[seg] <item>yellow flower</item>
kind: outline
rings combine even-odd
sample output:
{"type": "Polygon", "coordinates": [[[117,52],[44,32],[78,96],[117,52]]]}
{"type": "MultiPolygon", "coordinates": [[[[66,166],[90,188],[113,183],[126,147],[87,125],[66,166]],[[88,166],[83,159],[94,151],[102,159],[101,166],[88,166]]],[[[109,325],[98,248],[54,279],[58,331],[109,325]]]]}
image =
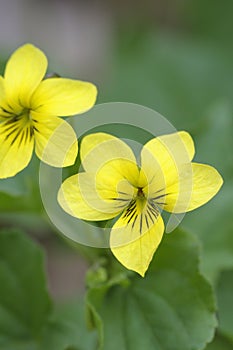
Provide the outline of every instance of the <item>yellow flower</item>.
{"type": "Polygon", "coordinates": [[[67,166],[73,164],[77,155],[78,149],[76,136],[73,130],[69,124],[57,116],[70,116],[75,114],[82,113],[91,108],[95,102],[97,92],[95,86],[91,83],[61,78],[52,78],[43,80],[47,69],[47,59],[42,51],[30,44],[26,44],[16,50],[9,59],[6,66],[4,77],[0,77],[0,178],[5,178],[13,176],[27,166],[31,158],[34,147],[38,157],[48,164],[55,166],[67,166]],[[53,134],[52,141],[48,146],[48,141],[53,134]],[[65,152],[69,146],[71,146],[67,154],[65,152]]]}
{"type": "Polygon", "coordinates": [[[129,146],[121,140],[108,134],[102,133],[90,134],[83,139],[81,145],[81,160],[85,171],[70,177],[63,182],[58,194],[58,200],[63,209],[71,215],[84,220],[104,220],[119,217],[111,229],[110,240],[110,247],[116,258],[127,268],[135,271],[144,276],[155,251],[160,243],[164,230],[164,224],[161,215],[162,209],[174,213],[182,213],[195,209],[210,200],[219,190],[223,182],[218,172],[212,166],[191,162],[194,155],[194,145],[191,136],[185,131],[175,133],[154,138],[145,144],[140,155],[140,164],[137,164],[134,154],[129,146]]]}

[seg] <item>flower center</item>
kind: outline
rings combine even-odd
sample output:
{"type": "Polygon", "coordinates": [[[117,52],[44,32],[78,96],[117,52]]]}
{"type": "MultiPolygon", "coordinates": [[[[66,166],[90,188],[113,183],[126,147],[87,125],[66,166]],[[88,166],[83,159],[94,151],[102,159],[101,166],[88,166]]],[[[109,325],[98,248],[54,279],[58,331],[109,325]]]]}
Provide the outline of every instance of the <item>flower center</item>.
{"type": "Polygon", "coordinates": [[[141,199],[145,199],[145,193],[144,195],[143,188],[141,187],[139,187],[137,191],[137,197],[141,199]]]}
{"type": "Polygon", "coordinates": [[[11,145],[15,143],[16,139],[19,143],[25,142],[31,140],[34,134],[34,130],[33,121],[30,114],[30,109],[26,108],[24,108],[21,112],[17,114],[9,113],[7,118],[3,118],[5,119],[1,124],[1,133],[5,136],[5,140],[9,140],[11,144],[11,145]]]}

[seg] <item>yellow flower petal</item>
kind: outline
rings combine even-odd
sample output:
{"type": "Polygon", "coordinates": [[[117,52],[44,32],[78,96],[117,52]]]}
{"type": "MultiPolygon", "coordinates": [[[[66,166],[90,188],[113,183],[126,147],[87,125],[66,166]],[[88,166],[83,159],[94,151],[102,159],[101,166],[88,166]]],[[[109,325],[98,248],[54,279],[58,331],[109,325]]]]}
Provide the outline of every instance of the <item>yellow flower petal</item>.
{"type": "Polygon", "coordinates": [[[58,201],[62,208],[69,214],[80,219],[92,221],[98,221],[110,219],[114,217],[119,214],[122,210],[122,208],[118,209],[118,204],[115,200],[104,201],[100,198],[96,191],[95,184],[95,178],[94,174],[80,173],[70,177],[64,181],[59,190],[58,195],[58,201]]]}
{"type": "Polygon", "coordinates": [[[96,186],[97,192],[99,192],[100,197],[104,199],[114,198],[117,199],[118,197],[122,198],[122,201],[130,201],[136,189],[135,188],[137,185],[139,175],[139,171],[137,165],[129,160],[123,159],[115,159],[106,163],[97,171],[95,176],[96,186]]]}
{"type": "Polygon", "coordinates": [[[15,175],[27,166],[31,159],[34,146],[34,139],[31,132],[30,125],[26,126],[23,129],[20,122],[16,122],[12,123],[1,123],[0,126],[0,177],[1,179],[11,177],[15,175]]]}
{"type": "Polygon", "coordinates": [[[199,207],[208,202],[218,192],[221,187],[223,183],[223,179],[215,168],[211,166],[203,164],[195,163],[191,163],[191,172],[189,165],[185,165],[182,172],[178,182],[167,188],[168,194],[166,197],[166,204],[164,205],[164,209],[170,212],[179,213],[190,211],[199,207]]]}
{"type": "Polygon", "coordinates": [[[103,133],[95,133],[86,136],[82,139],[80,153],[82,164],[86,171],[94,172],[104,164],[109,161],[116,159],[124,159],[136,163],[135,157],[130,147],[124,142],[120,139],[113,136],[109,134],[103,133]]]}
{"type": "Polygon", "coordinates": [[[63,167],[73,165],[77,156],[78,151],[78,147],[77,138],[75,133],[72,127],[66,122],[60,118],[56,117],[49,117],[41,116],[37,114],[32,112],[31,115],[33,119],[33,123],[35,136],[35,151],[38,157],[44,162],[50,165],[57,167],[63,167]]]}
{"type": "Polygon", "coordinates": [[[177,182],[183,164],[189,163],[194,155],[194,145],[191,136],[185,132],[179,132],[174,134],[164,135],[150,140],[143,148],[141,154],[141,167],[146,175],[149,187],[147,191],[149,195],[153,196],[153,194],[159,191],[163,191],[167,192],[166,187],[170,186],[172,183],[177,182]]]}
{"type": "Polygon", "coordinates": [[[135,271],[144,277],[145,273],[146,272],[154,254],[160,243],[163,235],[164,229],[164,224],[161,216],[158,217],[154,224],[147,232],[142,235],[141,236],[137,227],[132,230],[132,225],[125,226],[125,221],[120,219],[116,223],[113,227],[111,232],[110,241],[110,246],[114,256],[118,259],[120,263],[128,269],[135,271]],[[119,234],[123,238],[123,242],[125,242],[124,236],[131,237],[131,239],[127,244],[120,246],[121,240],[119,237],[119,234]]]}
{"type": "Polygon", "coordinates": [[[4,78],[5,82],[5,90],[8,102],[13,109],[16,110],[20,107],[30,107],[30,99],[33,93],[40,83],[44,76],[46,72],[47,66],[47,59],[43,52],[31,44],[27,44],[22,46],[14,52],[8,61],[6,66],[4,78]]]}
{"type": "Polygon", "coordinates": [[[172,153],[177,154],[179,154],[188,153],[184,155],[185,159],[187,154],[188,155],[190,162],[193,158],[195,153],[195,149],[193,140],[191,136],[188,132],[182,131],[178,131],[180,132],[160,136],[158,137],[172,153]]]}
{"type": "Polygon", "coordinates": [[[39,113],[44,113],[50,115],[64,116],[68,116],[77,114],[82,113],[90,109],[95,103],[97,94],[97,90],[95,86],[89,82],[85,82],[76,80],[61,78],[50,78],[42,81],[32,97],[31,105],[33,110],[39,113]]]}

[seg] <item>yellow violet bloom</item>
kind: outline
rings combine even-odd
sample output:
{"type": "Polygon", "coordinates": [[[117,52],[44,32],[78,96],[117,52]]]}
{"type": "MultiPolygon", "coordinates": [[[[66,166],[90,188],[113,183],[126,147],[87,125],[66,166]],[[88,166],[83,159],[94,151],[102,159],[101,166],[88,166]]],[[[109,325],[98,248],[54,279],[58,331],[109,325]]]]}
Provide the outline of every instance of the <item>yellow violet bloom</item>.
{"type": "Polygon", "coordinates": [[[13,176],[26,167],[31,159],[34,147],[37,156],[45,162],[53,166],[67,166],[73,164],[77,155],[78,150],[77,139],[75,133],[70,125],[59,117],[69,116],[84,112],[91,108],[95,103],[97,92],[96,87],[91,83],[62,78],[57,78],[43,79],[47,69],[47,59],[43,52],[31,44],[25,44],[16,50],[9,59],[6,66],[4,77],[0,76],[0,178],[7,178],[13,176]],[[49,139],[53,135],[52,142],[48,143],[49,139]],[[67,153],[64,152],[71,145],[67,153]]]}
{"type": "Polygon", "coordinates": [[[182,131],[176,133],[165,135],[152,139],[143,146],[140,156],[141,161],[137,162],[134,154],[130,147],[120,139],[108,134],[102,133],[90,134],[82,140],[80,153],[83,167],[85,171],[66,179],[59,190],[58,197],[59,204],[69,214],[80,219],[94,221],[107,220],[115,217],[119,217],[111,229],[110,238],[110,247],[116,258],[127,268],[136,271],[143,277],[155,252],[160,243],[164,232],[164,224],[161,214],[162,209],[174,213],[183,213],[194,209],[206,203],[218,192],[223,182],[222,178],[214,168],[208,165],[191,162],[194,156],[194,146],[192,138],[187,132],[182,131]]]}

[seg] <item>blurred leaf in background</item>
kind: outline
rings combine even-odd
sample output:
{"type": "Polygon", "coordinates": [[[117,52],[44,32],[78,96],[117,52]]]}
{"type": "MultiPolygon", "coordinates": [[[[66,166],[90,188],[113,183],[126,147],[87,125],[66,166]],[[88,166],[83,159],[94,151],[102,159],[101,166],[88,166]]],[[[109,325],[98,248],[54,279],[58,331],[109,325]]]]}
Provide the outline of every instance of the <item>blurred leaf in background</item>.
{"type": "Polygon", "coordinates": [[[219,329],[217,333],[213,342],[207,346],[206,350],[233,350],[233,325],[232,321],[233,309],[232,303],[233,287],[233,270],[222,271],[217,284],[217,294],[218,304],[219,312],[218,310],[219,324],[219,329]]]}
{"type": "Polygon", "coordinates": [[[198,37],[202,40],[208,43],[210,42],[229,53],[233,54],[232,38],[233,32],[232,20],[233,4],[231,0],[223,0],[221,3],[217,0],[204,0],[206,1],[198,0],[183,1],[184,9],[184,22],[190,34],[192,34],[198,37]]]}
{"type": "Polygon", "coordinates": [[[21,234],[15,231],[1,231],[0,238],[0,283],[1,287],[0,292],[1,307],[0,320],[0,346],[5,349],[31,349],[35,346],[34,342],[39,340],[43,331],[44,325],[47,321],[51,310],[51,302],[46,289],[46,283],[43,268],[43,256],[41,251],[28,239],[21,234]]]}
{"type": "Polygon", "coordinates": [[[212,343],[208,344],[205,350],[233,350],[233,343],[231,343],[228,339],[221,335],[217,334],[216,335],[214,341],[212,343]]]}
{"type": "Polygon", "coordinates": [[[157,33],[148,31],[140,42],[129,49],[133,38],[128,38],[128,44],[121,47],[121,38],[119,38],[119,46],[116,52],[114,63],[107,82],[110,87],[106,90],[100,89],[100,99],[104,101],[124,101],[138,103],[153,108],[170,120],[177,129],[187,129],[191,132],[198,133],[198,130],[202,129],[207,112],[212,105],[223,98],[227,98],[231,102],[233,95],[233,82],[232,61],[217,48],[200,41],[182,36],[157,33]]]}
{"type": "Polygon", "coordinates": [[[84,319],[84,302],[78,302],[72,303],[72,306],[64,306],[58,310],[53,304],[47,290],[47,284],[44,269],[44,256],[41,249],[21,232],[4,230],[0,232],[0,311],[0,348],[6,350],[43,350],[47,349],[52,350],[64,350],[68,345],[77,346],[78,350],[88,350],[93,347],[96,341],[94,332],[91,333],[86,330],[84,319]]]}
{"type": "Polygon", "coordinates": [[[219,329],[222,334],[227,337],[232,344],[233,346],[233,324],[232,322],[233,308],[232,298],[233,294],[233,270],[223,271],[219,279],[217,289],[217,293],[219,309],[219,329]]]}

